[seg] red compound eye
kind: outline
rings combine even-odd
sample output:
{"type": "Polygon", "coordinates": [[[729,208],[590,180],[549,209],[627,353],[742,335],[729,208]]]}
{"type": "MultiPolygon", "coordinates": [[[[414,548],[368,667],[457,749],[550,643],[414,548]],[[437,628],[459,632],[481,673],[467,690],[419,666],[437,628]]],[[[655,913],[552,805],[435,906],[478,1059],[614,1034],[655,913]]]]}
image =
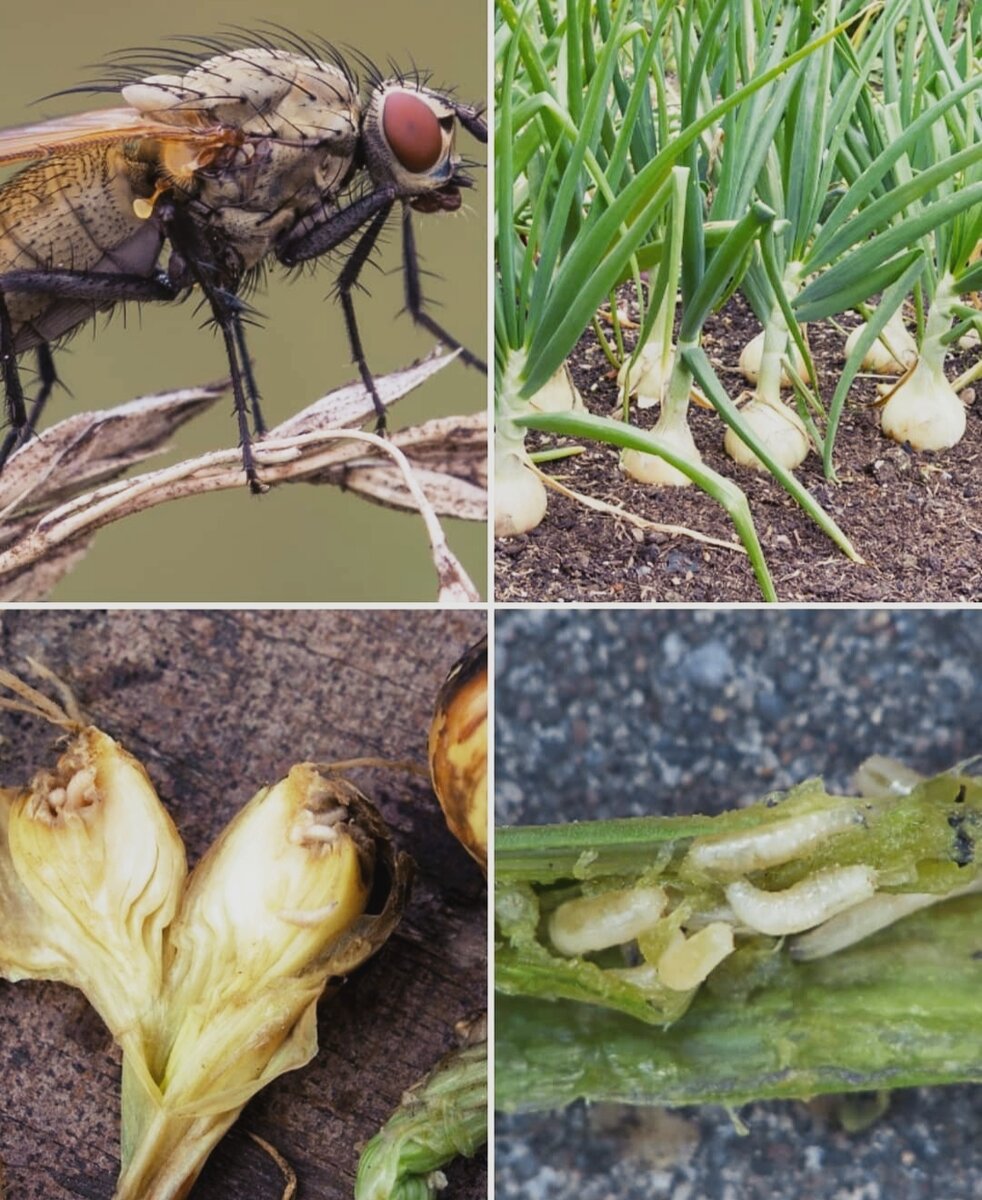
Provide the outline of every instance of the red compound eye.
{"type": "Polygon", "coordinates": [[[442,132],[437,118],[428,104],[417,96],[404,92],[393,92],[385,100],[382,118],[382,125],[386,140],[402,166],[414,173],[422,173],[428,171],[438,162],[443,150],[442,132]]]}

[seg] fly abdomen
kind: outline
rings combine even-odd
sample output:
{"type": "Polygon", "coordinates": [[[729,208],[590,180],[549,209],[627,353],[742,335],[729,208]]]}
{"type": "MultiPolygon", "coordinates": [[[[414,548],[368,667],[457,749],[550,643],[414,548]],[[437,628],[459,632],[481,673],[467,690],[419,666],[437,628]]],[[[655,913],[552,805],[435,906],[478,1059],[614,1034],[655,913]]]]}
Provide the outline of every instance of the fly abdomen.
{"type": "Polygon", "coordinates": [[[112,307],[112,302],[80,297],[53,283],[51,292],[21,291],[3,284],[4,277],[13,272],[49,273],[55,271],[149,275],[158,259],[164,238],[157,224],[139,219],[132,204],[138,196],[130,169],[123,168],[122,155],[113,146],[95,146],[74,154],[53,156],[25,169],[0,187],[0,284],[13,325],[15,350],[19,353],[43,342],[54,342],[99,312],[112,307]]]}

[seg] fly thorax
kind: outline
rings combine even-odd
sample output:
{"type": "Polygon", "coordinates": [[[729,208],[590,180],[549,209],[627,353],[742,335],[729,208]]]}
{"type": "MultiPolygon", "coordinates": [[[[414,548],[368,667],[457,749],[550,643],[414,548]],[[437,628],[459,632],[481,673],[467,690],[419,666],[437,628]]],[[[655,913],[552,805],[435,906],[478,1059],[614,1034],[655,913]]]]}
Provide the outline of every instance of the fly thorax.
{"type": "Polygon", "coordinates": [[[402,196],[409,198],[442,192],[445,199],[434,206],[441,208],[457,207],[446,200],[455,194],[459,205],[459,192],[452,186],[460,161],[455,152],[456,115],[454,110],[443,96],[411,81],[389,80],[376,87],[365,110],[362,127],[363,149],[366,166],[376,183],[394,183],[402,196]]]}
{"type": "Polygon", "coordinates": [[[352,79],[335,65],[283,51],[268,49],[242,49],[208,59],[183,75],[155,75],[122,89],[123,98],[145,116],[184,129],[219,129],[235,132],[239,143],[267,140],[321,157],[328,153],[350,162],[356,148],[360,119],[360,102],[352,79]]]}
{"type": "Polygon", "coordinates": [[[253,48],[233,51],[208,59],[183,75],[155,75],[122,90],[127,102],[149,117],[186,129],[217,128],[227,136],[204,150],[194,142],[161,143],[158,162],[162,181],[180,196],[195,200],[195,211],[206,213],[208,226],[233,242],[247,266],[255,265],[271,248],[278,234],[325,195],[337,191],[351,172],[358,141],[361,105],[352,78],[336,65],[286,51],[253,48]]]}

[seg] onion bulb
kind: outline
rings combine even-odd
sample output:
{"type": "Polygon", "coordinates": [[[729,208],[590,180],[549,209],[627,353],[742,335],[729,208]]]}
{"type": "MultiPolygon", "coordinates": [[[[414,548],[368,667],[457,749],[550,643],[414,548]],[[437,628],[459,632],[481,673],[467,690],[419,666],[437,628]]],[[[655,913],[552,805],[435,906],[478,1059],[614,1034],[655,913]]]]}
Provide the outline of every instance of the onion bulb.
{"type": "Polygon", "coordinates": [[[547,506],[547,498],[544,485],[528,464],[514,451],[498,451],[495,462],[495,537],[517,536],[534,528],[543,520],[547,506]]]}
{"type": "MultiPolygon", "coordinates": [[[[899,309],[888,320],[881,334],[867,351],[861,363],[861,369],[879,374],[902,375],[917,359],[918,354],[916,342],[903,323],[902,313],[899,309]]],[[[863,322],[849,334],[845,346],[845,354],[848,358],[867,326],[863,322]]]]}
{"type": "MultiPolygon", "coordinates": [[[[790,470],[798,466],[806,457],[811,444],[803,423],[796,413],[783,404],[755,398],[741,410],[741,416],[763,443],[773,458],[782,466],[790,470]]],[[[738,464],[762,470],[768,469],[733,429],[727,429],[724,441],[725,452],[738,464]]]]}
{"type": "MultiPolygon", "coordinates": [[[[621,468],[630,478],[649,485],[684,486],[691,484],[691,479],[666,461],[656,455],[632,449],[624,449],[621,453],[621,468]]],[[[695,464],[699,464],[702,460],[687,423],[685,411],[674,413],[664,407],[662,413],[651,433],[669,449],[695,464]]]]}
{"type": "Polygon", "coordinates": [[[675,351],[675,346],[670,346],[666,357],[661,341],[649,340],[633,364],[628,360],[621,366],[617,379],[619,390],[627,384],[630,395],[637,395],[638,408],[644,409],[653,407],[664,398],[672,373],[675,351]]]}
{"type": "Polygon", "coordinates": [[[923,355],[907,376],[900,380],[882,409],[881,426],[884,434],[895,441],[908,444],[918,451],[947,449],[958,443],[964,434],[966,426],[966,408],[947,380],[940,366],[929,362],[923,355]]]}
{"type": "Polygon", "coordinates": [[[544,385],[527,401],[533,409],[542,412],[584,411],[585,406],[581,396],[574,384],[567,365],[563,363],[544,385]]]}
{"type": "MultiPolygon", "coordinates": [[[[739,368],[745,379],[750,383],[757,384],[760,373],[765,341],[765,330],[761,332],[747,343],[740,356],[739,368]]],[[[801,376],[805,376],[807,369],[804,360],[795,343],[791,341],[789,354],[795,370],[801,376]]],[[[791,379],[782,365],[780,377],[780,387],[789,389],[792,385],[791,379]]]]}

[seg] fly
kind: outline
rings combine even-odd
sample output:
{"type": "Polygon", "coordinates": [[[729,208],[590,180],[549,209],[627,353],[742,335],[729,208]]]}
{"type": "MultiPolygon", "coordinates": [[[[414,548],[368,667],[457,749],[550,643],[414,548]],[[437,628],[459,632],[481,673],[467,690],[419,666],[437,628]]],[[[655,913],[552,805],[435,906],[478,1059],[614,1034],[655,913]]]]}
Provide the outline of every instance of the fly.
{"type": "Polygon", "coordinates": [[[485,374],[487,368],[425,311],[412,214],[455,211],[472,181],[454,147],[458,123],[480,142],[488,141],[482,110],[429,87],[419,74],[386,78],[367,63],[367,94],[361,98],[355,73],[335,49],[285,36],[246,47],[194,41],[195,52],[174,48],[159,55],[172,71],[154,74],[120,55],[111,82],[91,90],[120,92],[124,105],[0,132],[0,164],[30,163],[0,187],[0,365],[10,428],[0,450],[0,468],[32,432],[57,379],[51,348],[92,317],[127,301],[177,301],[198,289],[221,333],[229,365],[244,471],[252,491],[261,492],[251,444],[266,428],[244,333],[249,310],[242,297],[271,262],[290,269],[351,243],[335,284],[353,357],[383,428],[386,415],[363,350],[351,294],[393,210],[400,209],[406,307],[414,321],[485,374]],[[39,388],[28,407],[16,359],[32,349],[37,357],[39,388]]]}

